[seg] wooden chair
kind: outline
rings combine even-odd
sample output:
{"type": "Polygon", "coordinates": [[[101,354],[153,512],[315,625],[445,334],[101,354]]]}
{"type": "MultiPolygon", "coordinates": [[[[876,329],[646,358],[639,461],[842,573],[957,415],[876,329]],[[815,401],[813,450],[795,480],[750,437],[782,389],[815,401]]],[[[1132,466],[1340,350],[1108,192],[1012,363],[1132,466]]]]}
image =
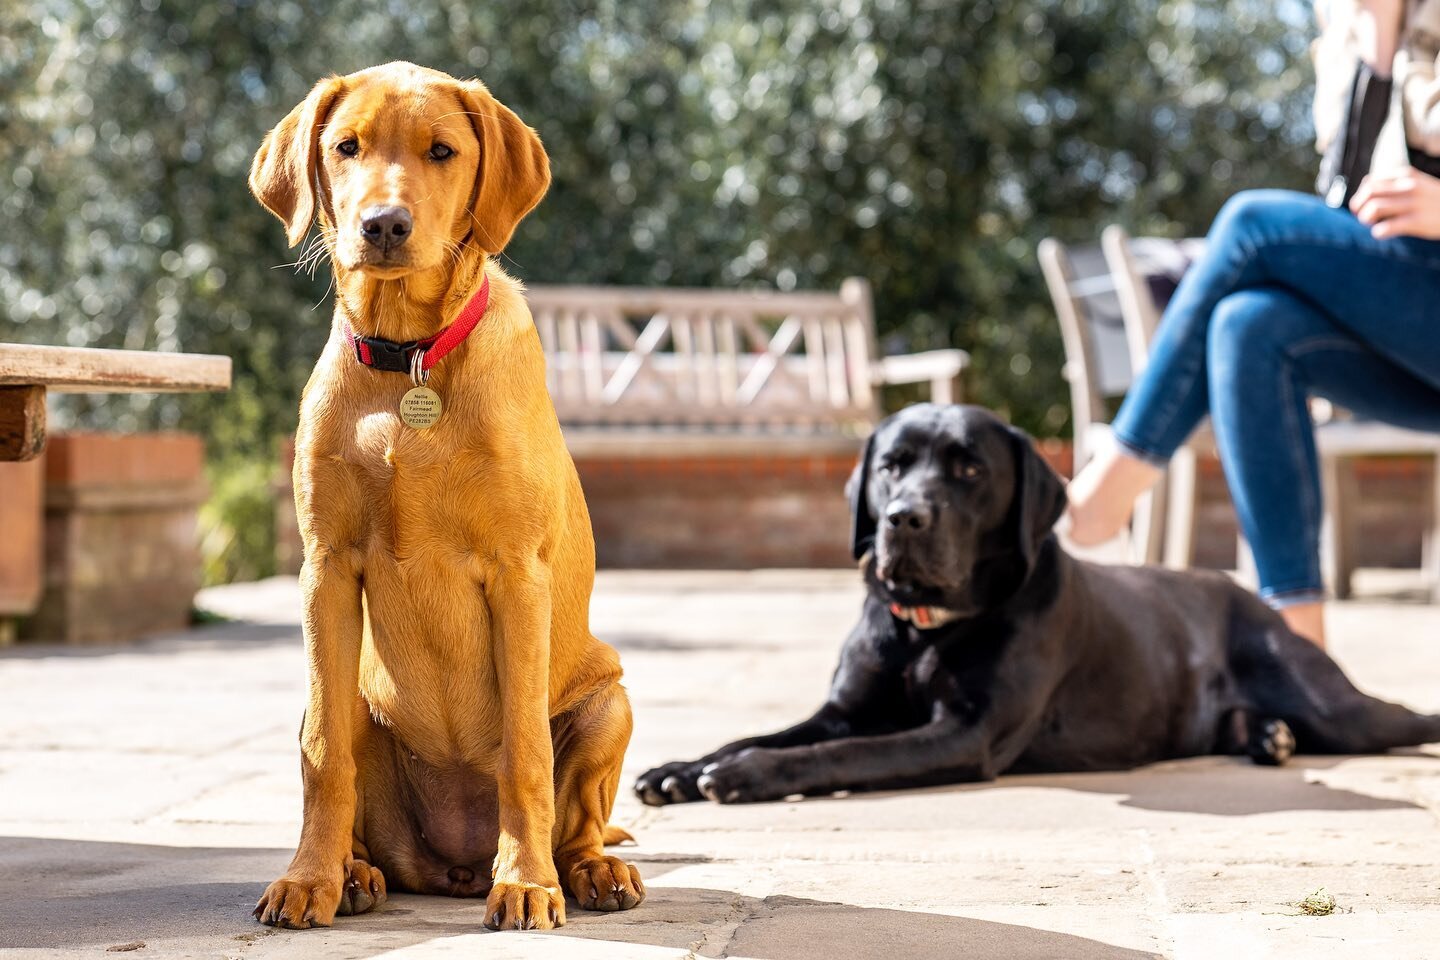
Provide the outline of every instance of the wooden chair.
{"type": "MultiPolygon", "coordinates": [[[[1126,392],[1132,381],[1131,356],[1117,291],[1099,246],[1068,248],[1053,237],[1040,242],[1038,256],[1061,328],[1066,360],[1063,373],[1070,387],[1074,436],[1073,470],[1078,471],[1108,440],[1111,405],[1126,392]]],[[[1163,480],[1137,503],[1132,518],[1128,551],[1133,563],[1156,563],[1160,561],[1164,528],[1160,520],[1167,482],[1163,480]]]]}
{"type": "MultiPolygon", "coordinates": [[[[1325,511],[1322,557],[1326,580],[1336,598],[1350,597],[1355,566],[1355,510],[1358,493],[1353,465],[1355,457],[1383,455],[1423,455],[1437,458],[1430,519],[1425,533],[1422,562],[1432,595],[1440,600],[1440,435],[1408,430],[1372,421],[1354,419],[1320,401],[1314,405],[1317,451],[1320,455],[1325,511]]],[[[1102,246],[1113,277],[1136,371],[1142,368],[1161,315],[1162,304],[1155,295],[1157,287],[1173,287],[1183,269],[1203,252],[1203,240],[1172,241],[1149,238],[1132,238],[1117,224],[1102,233],[1102,246]]],[[[1185,567],[1192,563],[1198,492],[1193,448],[1169,469],[1166,563],[1185,567]]]]}
{"type": "MultiPolygon", "coordinates": [[[[1163,306],[1190,264],[1204,253],[1203,239],[1171,240],[1153,237],[1131,240],[1122,228],[1113,225],[1102,232],[1101,249],[1115,288],[1132,366],[1137,377],[1146,365],[1163,306]]],[[[1167,465],[1163,515],[1163,564],[1176,569],[1187,569],[1194,564],[1196,520],[1200,493],[1198,471],[1200,458],[1215,452],[1214,437],[1207,418],[1167,465]]],[[[1253,573],[1248,547],[1241,539],[1237,541],[1237,567],[1244,573],[1253,573]]]]}

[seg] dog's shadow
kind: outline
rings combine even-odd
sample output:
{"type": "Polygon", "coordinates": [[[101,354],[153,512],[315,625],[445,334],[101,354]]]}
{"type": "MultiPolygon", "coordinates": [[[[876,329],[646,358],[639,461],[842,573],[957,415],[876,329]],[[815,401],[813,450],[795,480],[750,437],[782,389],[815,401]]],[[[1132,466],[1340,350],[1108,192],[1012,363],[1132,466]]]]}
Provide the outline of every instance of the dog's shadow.
{"type": "Polygon", "coordinates": [[[27,948],[58,953],[100,950],[137,951],[136,955],[337,958],[365,958],[428,944],[426,956],[522,956],[537,952],[535,940],[543,937],[545,957],[628,960],[731,956],[770,960],[808,960],[838,956],[900,960],[957,956],[1019,960],[1061,957],[1089,960],[1142,960],[1156,955],[1077,936],[1018,925],[905,910],[867,908],[784,896],[759,898],[716,889],[665,885],[658,881],[679,862],[636,860],[651,883],[646,902],[637,910],[613,914],[590,913],[568,904],[569,923],[560,930],[541,933],[491,933],[483,929],[484,901],[397,894],[372,914],[339,918],[329,930],[285,931],[259,926],[248,913],[269,879],[283,870],[289,851],[271,849],[193,848],[10,837],[0,840],[0,948],[27,948]]]}
{"type": "MultiPolygon", "coordinates": [[[[1123,796],[1120,805],[1144,810],[1224,816],[1244,816],[1297,811],[1364,811],[1417,808],[1411,801],[1376,796],[1332,786],[1313,773],[1334,769],[1354,757],[1297,755],[1283,767],[1260,766],[1240,757],[1207,756],[1163,762],[1132,770],[1107,772],[1006,774],[993,781],[931,787],[918,790],[874,792],[863,796],[877,797],[913,794],[953,794],[1025,788],[1044,788],[1123,796]]],[[[1435,754],[1417,750],[1395,750],[1388,755],[1440,760],[1435,754]]],[[[816,798],[844,802],[842,798],[816,798]]]]}
{"type": "Polygon", "coordinates": [[[1370,811],[1416,807],[1411,801],[1375,796],[1330,785],[1314,773],[1334,769],[1350,758],[1331,756],[1298,756],[1280,768],[1254,764],[1246,758],[1210,756],[1168,762],[1137,771],[1108,773],[1053,775],[1019,775],[1008,779],[1009,786],[1048,785],[1089,792],[1126,795],[1121,805],[1146,810],[1228,816],[1243,816],[1300,811],[1370,811]]]}

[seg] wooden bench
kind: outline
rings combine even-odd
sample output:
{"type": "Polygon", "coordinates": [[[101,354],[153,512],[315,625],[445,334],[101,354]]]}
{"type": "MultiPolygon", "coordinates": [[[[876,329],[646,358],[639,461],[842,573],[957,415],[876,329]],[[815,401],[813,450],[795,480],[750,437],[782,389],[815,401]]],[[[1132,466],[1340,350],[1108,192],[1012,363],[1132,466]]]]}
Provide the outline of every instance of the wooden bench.
{"type": "Polygon", "coordinates": [[[870,285],[861,278],[849,278],[836,293],[567,286],[535,286],[526,293],[546,353],[548,385],[573,454],[652,454],[659,448],[672,457],[762,451],[768,448],[853,449],[881,417],[879,386],[927,382],[934,402],[958,402],[968,355],[957,349],[879,358],[870,285]]]}
{"type": "Polygon", "coordinates": [[[527,295],[546,354],[549,389],[584,486],[602,567],[749,568],[783,566],[833,566],[849,564],[847,507],[842,491],[864,439],[882,416],[880,388],[892,384],[928,384],[930,399],[944,403],[959,401],[968,355],[956,349],[880,358],[870,286],[852,277],[835,292],[785,292],[561,286],[534,286],[527,295]]]}
{"type": "MultiPolygon", "coordinates": [[[[231,364],[229,357],[133,351],[91,349],[0,343],[0,492],[0,593],[0,645],[13,635],[12,616],[28,616],[39,608],[45,588],[44,525],[46,509],[54,513],[72,512],[75,505],[54,502],[57,487],[52,480],[50,501],[45,498],[46,480],[34,460],[46,447],[46,392],[180,392],[226,390],[230,386],[231,364]]],[[[67,552],[82,552],[79,540],[66,540],[67,552]]],[[[51,563],[80,562],[85,558],[50,557],[51,563]]],[[[114,464],[102,463],[97,467],[113,472],[114,464]]],[[[190,511],[192,526],[194,503],[180,505],[190,511]]],[[[50,463],[53,474],[66,465],[50,463]]]]}

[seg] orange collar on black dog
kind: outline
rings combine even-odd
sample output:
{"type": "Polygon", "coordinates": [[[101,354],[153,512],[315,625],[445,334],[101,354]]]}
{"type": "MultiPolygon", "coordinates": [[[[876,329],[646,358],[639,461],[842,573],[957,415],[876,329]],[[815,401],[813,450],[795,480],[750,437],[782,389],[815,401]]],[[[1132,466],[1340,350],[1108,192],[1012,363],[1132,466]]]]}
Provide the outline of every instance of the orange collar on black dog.
{"type": "Polygon", "coordinates": [[[890,604],[889,611],[898,619],[911,623],[921,629],[933,629],[941,627],[960,618],[961,614],[945,608],[932,606],[912,607],[905,607],[899,604],[890,604]]]}

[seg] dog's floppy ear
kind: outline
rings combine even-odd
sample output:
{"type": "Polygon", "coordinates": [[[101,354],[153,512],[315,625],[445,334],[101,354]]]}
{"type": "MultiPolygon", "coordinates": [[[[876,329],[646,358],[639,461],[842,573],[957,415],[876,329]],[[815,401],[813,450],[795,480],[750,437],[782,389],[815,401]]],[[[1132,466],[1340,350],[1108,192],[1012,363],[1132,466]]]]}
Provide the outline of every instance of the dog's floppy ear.
{"type": "Polygon", "coordinates": [[[1019,429],[1011,427],[1010,432],[1014,448],[1016,469],[1015,504],[1012,510],[1016,516],[1018,548],[1028,568],[1033,567],[1040,548],[1065,510],[1067,499],[1064,483],[1039,453],[1029,435],[1019,429]]]}
{"type": "Polygon", "coordinates": [[[318,134],[343,88],[343,79],[333,76],[318,82],[306,98],[267,134],[253,160],[249,181],[251,191],[262,204],[285,224],[289,245],[293,247],[305,237],[315,216],[315,183],[318,158],[318,134]]]}
{"type": "Polygon", "coordinates": [[[859,561],[873,546],[877,530],[875,517],[870,508],[868,493],[868,485],[876,434],[872,432],[866,443],[863,453],[846,484],[846,493],[849,500],[852,516],[852,557],[859,561]]]}
{"type": "Polygon", "coordinates": [[[481,155],[472,209],[472,225],[477,246],[487,253],[497,254],[507,245],[520,221],[537,205],[547,191],[550,181],[548,157],[537,134],[520,120],[517,115],[494,98],[479,80],[461,83],[461,95],[480,144],[481,155]]]}

